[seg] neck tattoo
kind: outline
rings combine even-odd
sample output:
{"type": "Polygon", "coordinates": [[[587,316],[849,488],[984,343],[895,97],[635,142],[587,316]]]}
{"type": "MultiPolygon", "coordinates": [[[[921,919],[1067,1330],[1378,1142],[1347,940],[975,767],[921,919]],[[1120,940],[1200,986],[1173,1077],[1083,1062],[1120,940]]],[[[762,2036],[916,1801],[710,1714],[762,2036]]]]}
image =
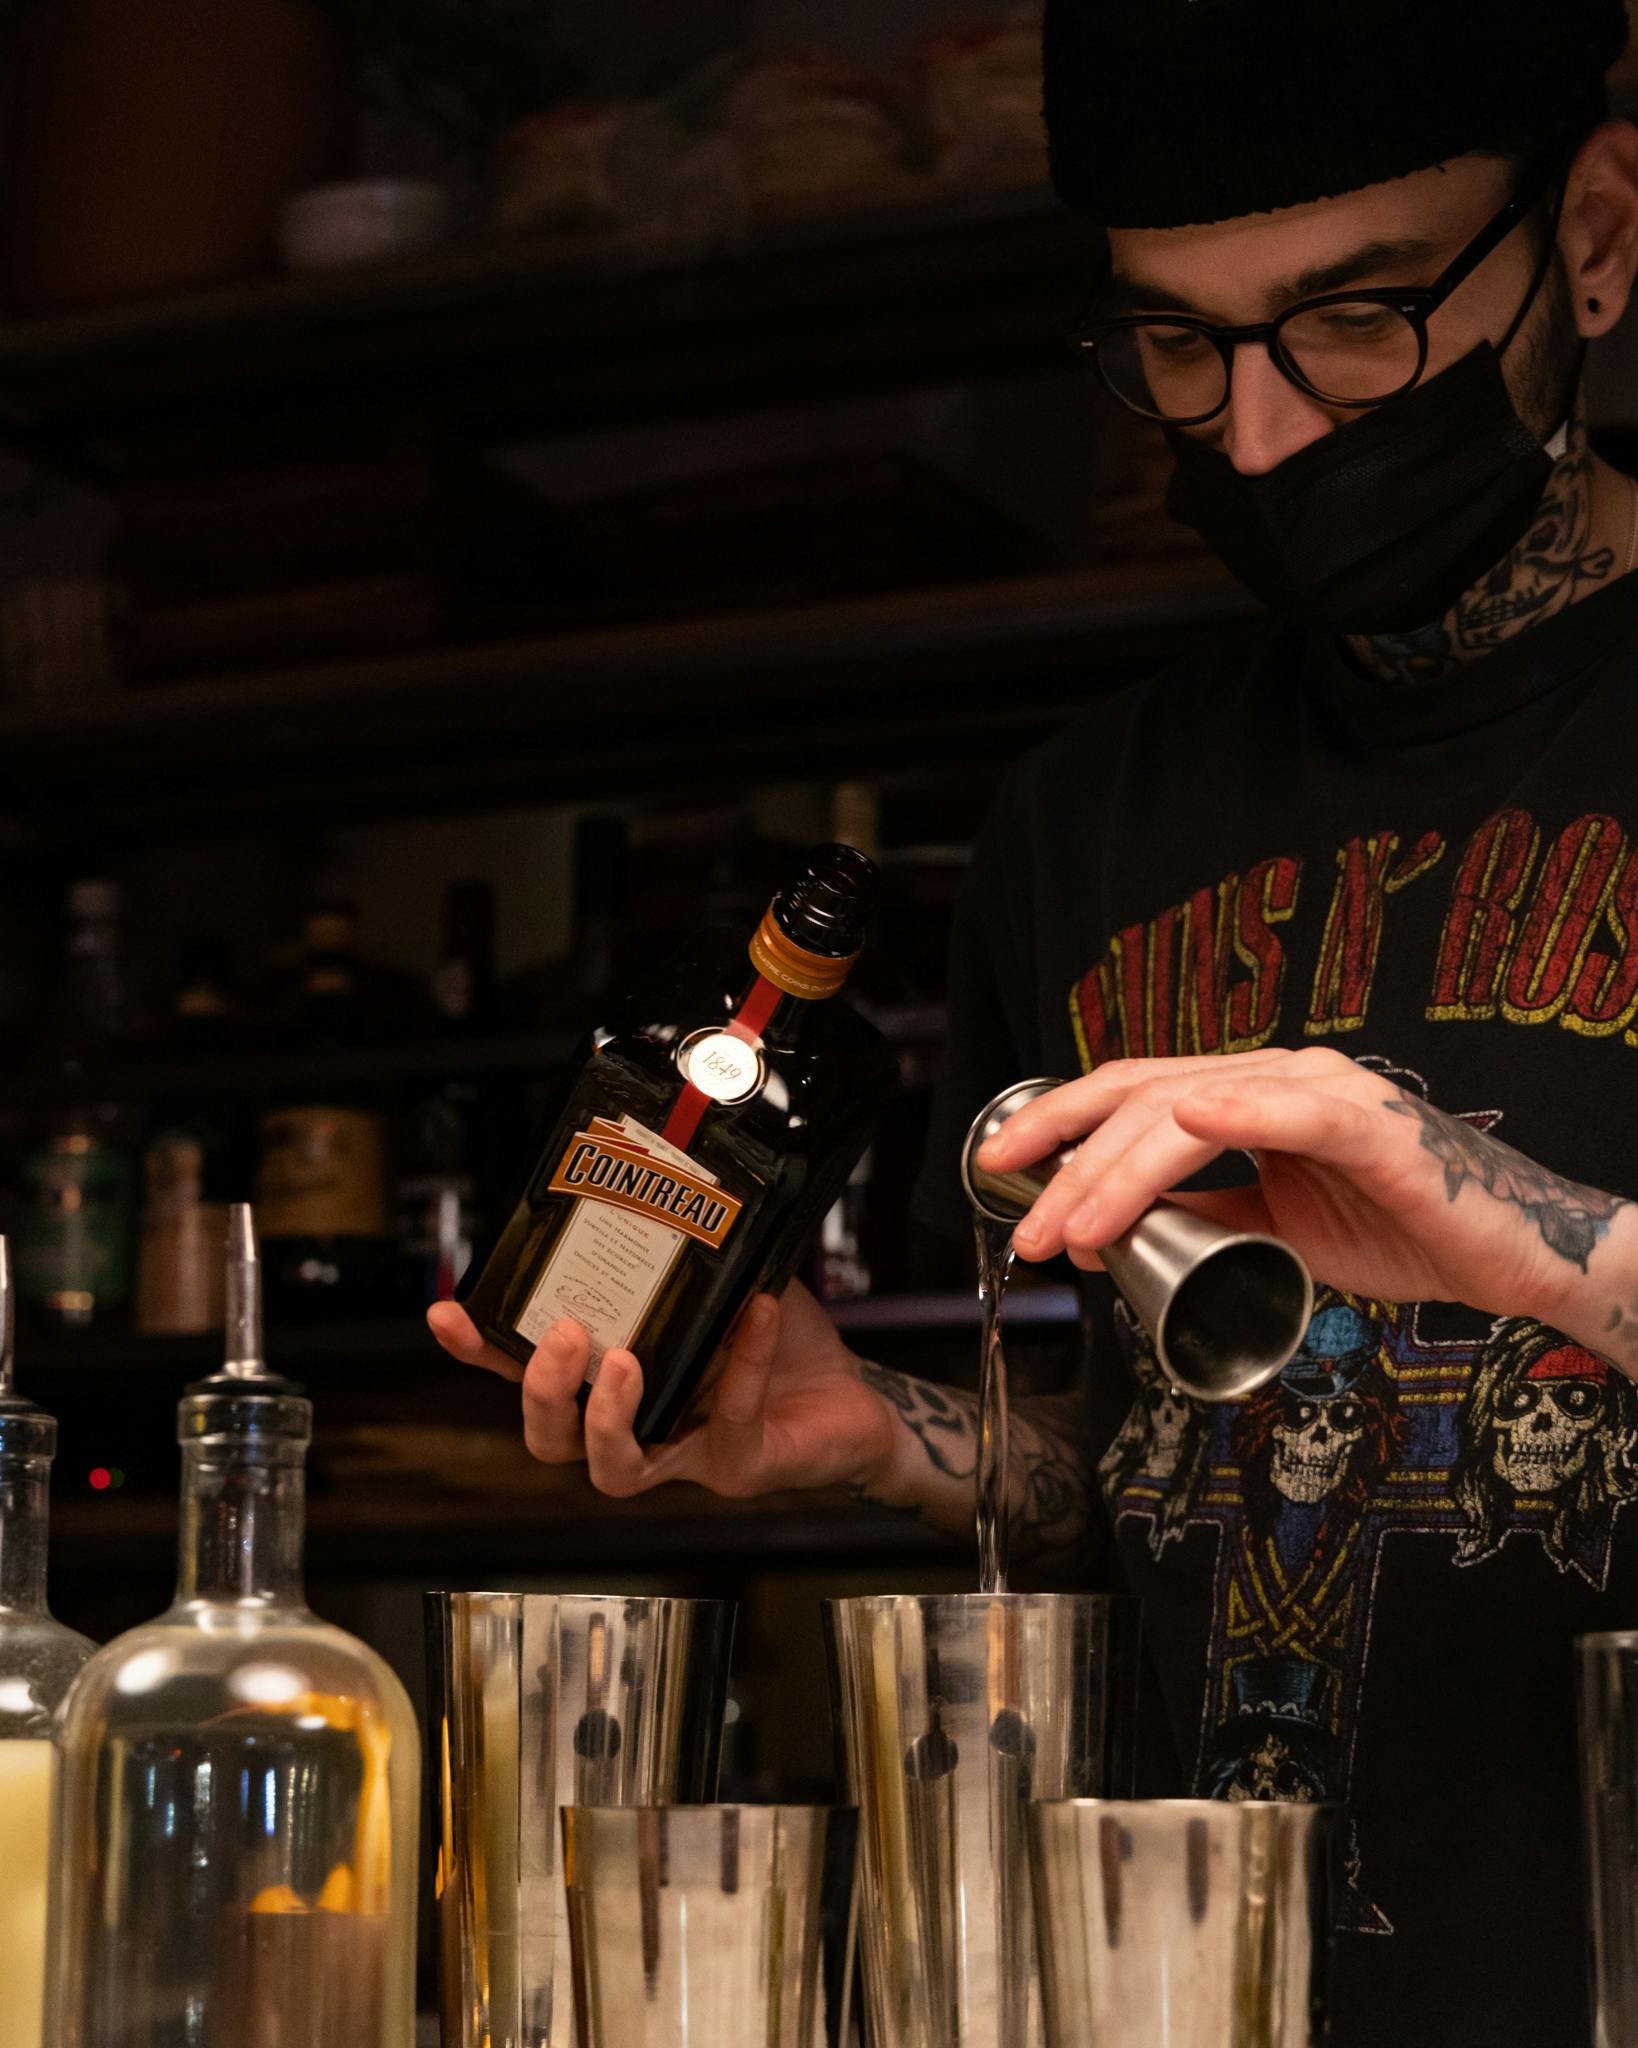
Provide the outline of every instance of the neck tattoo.
{"type": "Polygon", "coordinates": [[[1442,679],[1638,566],[1638,486],[1600,464],[1590,447],[1579,401],[1570,423],[1566,450],[1553,470],[1535,521],[1510,554],[1432,625],[1404,635],[1350,636],[1347,644],[1356,661],[1381,680],[1414,685],[1442,679]]]}

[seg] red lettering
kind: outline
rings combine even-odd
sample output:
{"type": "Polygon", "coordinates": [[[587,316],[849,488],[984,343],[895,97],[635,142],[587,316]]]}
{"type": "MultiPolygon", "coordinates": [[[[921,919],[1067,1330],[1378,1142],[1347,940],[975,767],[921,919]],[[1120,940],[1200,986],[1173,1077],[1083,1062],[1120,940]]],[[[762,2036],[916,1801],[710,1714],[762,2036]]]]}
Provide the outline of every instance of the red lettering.
{"type": "Polygon", "coordinates": [[[1089,1072],[1109,1060],[1121,1056],[1123,1044],[1119,1017],[1114,1004],[1114,976],[1111,958],[1107,956],[1081,978],[1075,989],[1071,1004],[1071,1015],[1084,1071],[1089,1072]]]}
{"type": "Polygon", "coordinates": [[[1536,858],[1540,838],[1530,813],[1521,809],[1495,813],[1477,829],[1464,854],[1444,925],[1428,1018],[1435,1021],[1477,1020],[1495,1015],[1501,978],[1514,935],[1515,916],[1536,858]]]}
{"type": "Polygon", "coordinates": [[[1127,1057],[1142,1057],[1146,1054],[1145,1005],[1147,973],[1148,931],[1143,924],[1128,926],[1118,935],[1111,949],[1117,972],[1123,1046],[1127,1057]]]}
{"type": "Polygon", "coordinates": [[[1612,817],[1590,813],[1563,828],[1546,856],[1505,977],[1502,1012],[1510,1021],[1521,1024],[1548,1021],[1561,1010],[1579,973],[1626,850],[1625,834],[1612,817]]]}
{"type": "Polygon", "coordinates": [[[1240,878],[1231,875],[1214,890],[1207,888],[1196,891],[1182,908],[1181,964],[1176,1045],[1178,1053],[1208,1054],[1222,1050],[1227,971],[1231,937],[1231,911],[1240,878]]]}
{"type": "Polygon", "coordinates": [[[1234,948],[1237,957],[1250,971],[1249,979],[1237,983],[1229,993],[1226,1051],[1250,1051],[1265,1045],[1277,1029],[1286,955],[1274,928],[1292,918],[1297,900],[1302,863],[1290,857],[1276,857],[1255,863],[1240,884],[1235,899],[1234,948]]]}
{"type": "Polygon", "coordinates": [[[1352,838],[1336,855],[1338,873],[1326,921],[1304,1033],[1310,1037],[1357,1029],[1364,1024],[1380,951],[1388,873],[1400,844],[1399,834],[1389,833],[1352,838]]]}
{"type": "Polygon", "coordinates": [[[1564,1028],[1586,1036],[1609,1036],[1631,1026],[1638,1013],[1638,850],[1633,850],[1614,879],[1604,905],[1604,918],[1617,946],[1615,951],[1587,950],[1570,997],[1559,1019],[1564,1028]]]}

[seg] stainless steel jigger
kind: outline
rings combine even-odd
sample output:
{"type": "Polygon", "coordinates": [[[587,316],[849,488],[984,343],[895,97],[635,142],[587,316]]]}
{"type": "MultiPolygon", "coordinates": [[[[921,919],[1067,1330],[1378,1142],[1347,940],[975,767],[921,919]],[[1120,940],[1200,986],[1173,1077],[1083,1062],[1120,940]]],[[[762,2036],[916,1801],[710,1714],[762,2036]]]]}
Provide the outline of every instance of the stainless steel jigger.
{"type": "MultiPolygon", "coordinates": [[[[1232,1230],[1168,1200],[1161,1200],[1099,1254],[1102,1264],[1154,1341],[1158,1362],[1176,1386],[1202,1401],[1224,1401],[1244,1397],[1277,1376],[1298,1350],[1312,1313],[1313,1287],[1307,1267],[1290,1245],[1270,1235],[1232,1230]]],[[[1016,1223],[1078,1148],[1071,1145],[1027,1167],[994,1174],[979,1167],[976,1153],[1024,1106],[1064,1083],[1039,1077],[1016,1084],[995,1098],[974,1120],[963,1147],[960,1172],[969,1198],[978,1214],[1000,1223],[1016,1223]]]]}

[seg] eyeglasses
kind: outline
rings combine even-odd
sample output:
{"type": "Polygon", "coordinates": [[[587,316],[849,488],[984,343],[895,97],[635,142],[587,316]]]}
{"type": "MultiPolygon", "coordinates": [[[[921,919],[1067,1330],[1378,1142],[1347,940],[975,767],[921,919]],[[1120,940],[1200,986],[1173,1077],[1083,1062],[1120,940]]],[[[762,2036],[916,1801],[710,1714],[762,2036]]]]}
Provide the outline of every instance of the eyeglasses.
{"type": "MultiPolygon", "coordinates": [[[[1427,321],[1493,250],[1538,206],[1553,183],[1560,160],[1547,159],[1430,285],[1333,293],[1300,300],[1270,322],[1220,327],[1188,314],[1129,316],[1079,322],[1069,338],[1076,346],[1091,351],[1106,387],[1119,402],[1141,416],[1179,426],[1203,425],[1219,415],[1229,403],[1234,349],[1243,344],[1262,343],[1279,369],[1296,387],[1328,404],[1366,409],[1401,394],[1419,382],[1428,360],[1427,321]]],[[[1541,283],[1553,248],[1550,236],[1530,292],[1502,346],[1511,339],[1541,283]]]]}

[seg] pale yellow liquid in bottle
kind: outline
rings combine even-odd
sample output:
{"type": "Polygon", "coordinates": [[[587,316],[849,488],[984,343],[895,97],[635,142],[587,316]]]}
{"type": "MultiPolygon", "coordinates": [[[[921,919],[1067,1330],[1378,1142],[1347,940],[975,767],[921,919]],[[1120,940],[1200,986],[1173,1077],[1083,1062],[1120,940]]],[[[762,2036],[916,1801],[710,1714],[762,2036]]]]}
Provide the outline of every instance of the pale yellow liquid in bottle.
{"type": "Polygon", "coordinates": [[[49,1740],[0,1740],[0,2048],[42,2048],[47,1878],[55,1749],[49,1740]]]}

